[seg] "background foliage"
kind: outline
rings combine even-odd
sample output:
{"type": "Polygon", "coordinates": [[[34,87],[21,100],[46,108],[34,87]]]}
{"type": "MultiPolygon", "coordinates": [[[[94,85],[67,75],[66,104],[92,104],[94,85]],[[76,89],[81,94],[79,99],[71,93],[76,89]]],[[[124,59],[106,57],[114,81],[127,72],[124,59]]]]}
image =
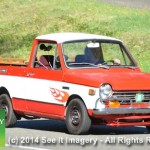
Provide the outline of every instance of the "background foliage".
{"type": "Polygon", "coordinates": [[[39,35],[57,32],[82,32],[99,34],[116,37],[124,41],[130,50],[130,51],[136,60],[143,71],[150,72],[150,12],[147,10],[143,10],[121,7],[95,0],[41,0],[0,0],[0,57],[22,57],[27,59],[29,58],[32,42],[35,37],[39,35]]]}

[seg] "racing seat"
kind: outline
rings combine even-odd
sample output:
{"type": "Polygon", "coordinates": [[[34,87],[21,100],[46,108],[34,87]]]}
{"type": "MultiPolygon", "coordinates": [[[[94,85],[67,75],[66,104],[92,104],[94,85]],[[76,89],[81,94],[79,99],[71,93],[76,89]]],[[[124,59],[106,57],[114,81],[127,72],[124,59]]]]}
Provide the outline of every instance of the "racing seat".
{"type": "Polygon", "coordinates": [[[49,55],[41,55],[39,61],[41,64],[40,68],[52,69],[52,64],[53,66],[52,62],[53,64],[54,55],[53,58],[51,54],[51,56],[49,55]],[[50,59],[51,57],[51,61],[50,59]]]}
{"type": "Polygon", "coordinates": [[[43,55],[46,59],[51,67],[52,68],[53,68],[54,56],[52,55],[43,55]]]}
{"type": "Polygon", "coordinates": [[[77,55],[75,58],[75,62],[77,63],[81,63],[85,62],[85,55],[77,55]]]}

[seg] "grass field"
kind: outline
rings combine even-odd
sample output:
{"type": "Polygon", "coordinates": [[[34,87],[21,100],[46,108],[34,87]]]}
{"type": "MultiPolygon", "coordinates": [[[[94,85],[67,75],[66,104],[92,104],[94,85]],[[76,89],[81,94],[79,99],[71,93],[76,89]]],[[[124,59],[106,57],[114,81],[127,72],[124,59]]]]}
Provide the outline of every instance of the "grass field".
{"type": "Polygon", "coordinates": [[[150,11],[146,10],[141,10],[122,7],[104,3],[97,0],[32,0],[0,0],[0,57],[21,57],[28,59],[30,54],[31,47],[33,39],[37,36],[43,34],[58,32],[80,32],[93,33],[111,36],[118,38],[124,41],[137,61],[142,70],[146,72],[150,72],[150,11]]]}

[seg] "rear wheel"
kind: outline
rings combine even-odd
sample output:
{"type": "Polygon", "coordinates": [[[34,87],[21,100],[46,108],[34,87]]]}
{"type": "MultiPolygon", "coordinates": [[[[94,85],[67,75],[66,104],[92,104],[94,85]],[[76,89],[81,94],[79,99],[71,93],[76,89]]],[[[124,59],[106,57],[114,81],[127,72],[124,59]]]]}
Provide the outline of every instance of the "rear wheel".
{"type": "Polygon", "coordinates": [[[146,126],[146,127],[150,134],[150,126],[146,126]]]}
{"type": "Polygon", "coordinates": [[[4,94],[0,95],[0,108],[5,110],[5,115],[6,123],[6,127],[11,127],[15,125],[17,121],[16,115],[15,114],[13,110],[11,101],[8,95],[7,94],[4,94]]]}
{"type": "Polygon", "coordinates": [[[91,120],[87,112],[87,110],[84,104],[81,99],[75,98],[76,99],[72,99],[69,103],[67,107],[66,116],[66,125],[69,132],[69,133],[78,135],[79,134],[86,134],[89,130],[91,126],[91,120]]]}

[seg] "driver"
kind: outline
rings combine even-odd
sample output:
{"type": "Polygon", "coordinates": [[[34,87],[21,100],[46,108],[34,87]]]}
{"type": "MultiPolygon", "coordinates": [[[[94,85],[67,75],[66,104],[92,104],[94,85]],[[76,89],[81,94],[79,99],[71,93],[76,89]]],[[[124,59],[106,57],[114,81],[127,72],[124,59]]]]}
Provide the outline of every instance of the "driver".
{"type": "Polygon", "coordinates": [[[90,48],[86,46],[85,51],[85,62],[95,64],[103,63],[104,62],[102,52],[100,49],[101,48],[90,48]]]}

